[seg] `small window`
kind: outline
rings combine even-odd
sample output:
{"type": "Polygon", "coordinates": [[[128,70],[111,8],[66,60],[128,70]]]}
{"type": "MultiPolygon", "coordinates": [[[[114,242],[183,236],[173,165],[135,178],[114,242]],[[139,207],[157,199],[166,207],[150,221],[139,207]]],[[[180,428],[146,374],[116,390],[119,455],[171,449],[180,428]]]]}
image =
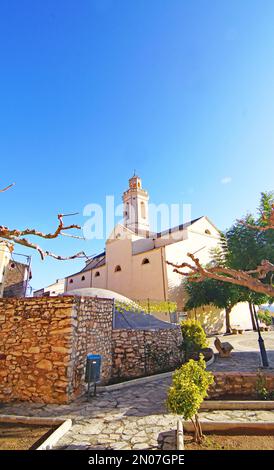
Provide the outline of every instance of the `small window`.
{"type": "Polygon", "coordinates": [[[119,265],[118,264],[115,268],[115,272],[120,272],[121,270],[121,266],[119,265]]]}
{"type": "Polygon", "coordinates": [[[100,277],[100,272],[97,271],[95,274],[95,277],[100,277]]]}
{"type": "Polygon", "coordinates": [[[73,279],[70,279],[69,282],[71,285],[73,283],[73,279]]]}
{"type": "Polygon", "coordinates": [[[207,235],[211,235],[211,233],[209,229],[206,229],[205,232],[207,235]]]}
{"type": "Polygon", "coordinates": [[[142,265],[149,264],[150,262],[148,258],[144,258],[142,262],[142,265]]]}
{"type": "Polygon", "coordinates": [[[11,263],[10,266],[11,269],[14,269],[15,267],[15,263],[11,263]]]}
{"type": "Polygon", "coordinates": [[[82,276],[81,281],[84,281],[85,280],[85,276],[82,276]]]}

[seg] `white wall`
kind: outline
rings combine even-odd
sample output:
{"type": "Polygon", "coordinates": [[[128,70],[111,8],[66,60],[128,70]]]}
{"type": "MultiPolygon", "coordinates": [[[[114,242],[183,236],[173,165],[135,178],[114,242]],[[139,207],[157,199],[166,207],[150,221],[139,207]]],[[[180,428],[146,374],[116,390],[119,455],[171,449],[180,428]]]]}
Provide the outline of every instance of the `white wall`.
{"type": "MultiPolygon", "coordinates": [[[[207,334],[222,333],[226,332],[225,314],[225,310],[209,305],[211,306],[204,306],[193,310],[189,312],[189,316],[196,319],[200,321],[207,334]]],[[[235,325],[239,325],[242,329],[247,330],[252,330],[252,325],[248,303],[241,302],[236,305],[230,312],[230,320],[231,326],[235,325]]]]}
{"type": "Polygon", "coordinates": [[[4,284],[6,269],[8,265],[10,258],[10,252],[7,246],[2,242],[0,242],[0,297],[2,297],[3,296],[4,284]]]}
{"type": "MultiPolygon", "coordinates": [[[[166,260],[176,264],[181,264],[182,262],[186,262],[193,264],[191,260],[187,255],[189,253],[195,254],[199,259],[202,265],[208,263],[211,259],[210,250],[219,244],[219,233],[205,217],[204,217],[193,224],[189,226],[185,235],[185,240],[169,245],[165,246],[165,254],[166,260]],[[204,230],[210,230],[211,235],[206,234],[204,230]]],[[[182,284],[184,277],[174,272],[174,268],[166,264],[168,289],[168,299],[177,302],[180,309],[183,305],[185,300],[182,284]]],[[[188,270],[184,268],[184,273],[188,270]]]]}
{"type": "Polygon", "coordinates": [[[248,329],[252,330],[252,323],[250,313],[249,306],[247,302],[241,302],[236,305],[232,310],[230,314],[230,320],[231,326],[236,325],[240,325],[240,327],[244,329],[248,329]]]}
{"type": "Polygon", "coordinates": [[[106,278],[107,270],[105,265],[98,268],[93,269],[92,272],[92,287],[107,289],[107,280],[106,278]],[[97,277],[95,277],[95,274],[98,272],[101,275],[97,277]]]}
{"type": "Polygon", "coordinates": [[[85,272],[81,272],[73,275],[66,279],[66,284],[65,291],[67,292],[76,289],[90,287],[91,285],[91,271],[87,271],[85,272]],[[69,282],[72,280],[74,282],[69,282]]]}

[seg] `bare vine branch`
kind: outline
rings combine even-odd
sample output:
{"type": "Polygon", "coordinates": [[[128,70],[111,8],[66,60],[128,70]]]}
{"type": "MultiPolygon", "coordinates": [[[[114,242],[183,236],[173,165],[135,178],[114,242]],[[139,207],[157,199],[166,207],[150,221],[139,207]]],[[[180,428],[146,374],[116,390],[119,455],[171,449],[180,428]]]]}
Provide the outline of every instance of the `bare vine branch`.
{"type": "Polygon", "coordinates": [[[6,191],[10,189],[11,187],[15,185],[15,183],[13,183],[11,184],[6,187],[2,189],[0,189],[0,191],[1,193],[6,191]]]}
{"type": "MultiPolygon", "coordinates": [[[[69,214],[58,214],[57,218],[59,222],[56,230],[52,233],[45,233],[35,229],[27,228],[23,230],[15,229],[10,229],[5,226],[0,226],[0,238],[12,253],[15,243],[35,250],[40,254],[42,260],[48,256],[58,260],[69,260],[77,258],[84,258],[88,259],[87,255],[82,251],[68,257],[64,257],[43,249],[36,243],[30,240],[25,236],[32,236],[47,239],[54,239],[60,236],[67,236],[79,239],[85,239],[72,234],[66,233],[66,231],[73,229],[80,230],[81,228],[78,224],[65,225],[62,218],[74,215],[78,213],[73,213],[69,214]]],[[[15,184],[13,183],[8,186],[0,190],[0,192],[5,192],[15,184]]]]}

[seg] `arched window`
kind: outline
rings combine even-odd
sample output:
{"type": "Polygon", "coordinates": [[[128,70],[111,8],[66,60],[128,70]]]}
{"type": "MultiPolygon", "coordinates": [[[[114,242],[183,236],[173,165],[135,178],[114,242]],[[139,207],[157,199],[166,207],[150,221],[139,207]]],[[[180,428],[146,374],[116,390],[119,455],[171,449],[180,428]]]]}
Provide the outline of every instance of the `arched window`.
{"type": "Polygon", "coordinates": [[[118,264],[115,268],[115,272],[120,272],[121,270],[121,266],[119,265],[118,264]]]}
{"type": "Polygon", "coordinates": [[[70,279],[69,282],[71,285],[73,283],[73,279],[70,279]]]}
{"type": "Polygon", "coordinates": [[[82,276],[81,281],[84,281],[85,280],[85,276],[82,276]]]}
{"type": "Polygon", "coordinates": [[[206,229],[205,232],[207,235],[211,235],[211,233],[209,229],[206,229]]]}
{"type": "Polygon", "coordinates": [[[100,272],[98,271],[96,272],[94,277],[100,277],[100,272]]]}
{"type": "Polygon", "coordinates": [[[141,201],[141,216],[142,218],[146,218],[146,209],[144,201],[141,201]]]}
{"type": "Polygon", "coordinates": [[[149,264],[150,262],[148,258],[144,258],[142,261],[142,265],[149,264]]]}

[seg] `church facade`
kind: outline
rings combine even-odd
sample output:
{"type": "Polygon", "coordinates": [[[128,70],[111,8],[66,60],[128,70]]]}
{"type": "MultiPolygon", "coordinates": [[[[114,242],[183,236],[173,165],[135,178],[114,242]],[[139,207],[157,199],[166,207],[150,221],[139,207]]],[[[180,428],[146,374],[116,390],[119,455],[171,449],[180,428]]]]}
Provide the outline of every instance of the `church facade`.
{"type": "Polygon", "coordinates": [[[182,276],[173,272],[173,268],[166,263],[168,261],[180,264],[185,261],[190,261],[187,257],[187,252],[196,253],[203,265],[211,260],[211,250],[218,245],[220,236],[218,230],[206,216],[201,217],[183,224],[158,233],[151,233],[149,223],[149,193],[142,188],[142,180],[135,174],[129,181],[129,187],[123,194],[124,216],[123,223],[116,225],[106,242],[105,250],[88,261],[83,269],[79,272],[67,277],[65,283],[65,291],[69,292],[75,289],[91,287],[109,289],[136,301],[149,299],[153,301],[176,301],[179,308],[183,308],[184,296],[182,284],[182,276]]]}

